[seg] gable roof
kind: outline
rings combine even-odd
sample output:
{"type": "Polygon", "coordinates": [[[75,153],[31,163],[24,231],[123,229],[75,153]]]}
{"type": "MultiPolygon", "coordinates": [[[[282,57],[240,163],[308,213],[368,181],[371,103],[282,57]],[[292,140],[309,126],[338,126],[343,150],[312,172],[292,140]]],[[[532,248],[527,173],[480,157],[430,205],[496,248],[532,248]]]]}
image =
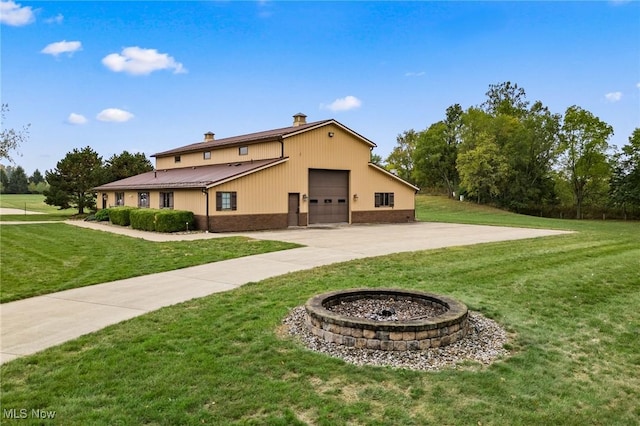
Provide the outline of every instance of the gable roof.
{"type": "Polygon", "coordinates": [[[226,147],[272,141],[281,141],[286,138],[290,137],[331,124],[336,125],[372,147],[376,147],[375,143],[345,126],[333,119],[329,119],[296,126],[292,126],[264,131],[215,140],[202,142],[197,142],[177,148],[153,154],[152,157],[161,157],[216,149],[226,147]]]}
{"type": "Polygon", "coordinates": [[[420,188],[408,182],[396,175],[392,173],[380,166],[374,163],[369,163],[368,165],[374,169],[410,187],[413,188],[416,193],[420,190],[420,188]]]}
{"type": "Polygon", "coordinates": [[[190,188],[209,188],[288,161],[288,157],[271,159],[202,166],[159,170],[148,172],[96,187],[95,191],[122,190],[167,189],[190,188]]]}

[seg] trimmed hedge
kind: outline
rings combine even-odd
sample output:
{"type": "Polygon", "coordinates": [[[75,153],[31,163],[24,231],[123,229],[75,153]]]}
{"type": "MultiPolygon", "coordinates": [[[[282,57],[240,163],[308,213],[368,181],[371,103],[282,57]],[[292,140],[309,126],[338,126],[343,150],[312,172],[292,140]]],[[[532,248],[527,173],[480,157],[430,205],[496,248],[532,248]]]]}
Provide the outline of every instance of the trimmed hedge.
{"type": "Polygon", "coordinates": [[[173,210],[160,210],[156,215],[156,232],[173,232],[193,230],[195,227],[195,220],[193,212],[189,211],[173,210]]]}
{"type": "Polygon", "coordinates": [[[195,219],[192,211],[158,209],[146,209],[135,209],[130,212],[130,219],[132,228],[147,231],[152,231],[168,233],[195,229],[195,219]]]}
{"type": "Polygon", "coordinates": [[[124,206],[122,207],[114,207],[109,209],[109,219],[113,224],[123,226],[129,226],[131,223],[130,219],[130,215],[131,211],[138,210],[137,208],[133,207],[128,207],[124,206]]]}
{"type": "Polygon", "coordinates": [[[131,228],[136,229],[147,231],[155,231],[155,215],[158,210],[144,208],[131,211],[130,214],[131,228]]]}

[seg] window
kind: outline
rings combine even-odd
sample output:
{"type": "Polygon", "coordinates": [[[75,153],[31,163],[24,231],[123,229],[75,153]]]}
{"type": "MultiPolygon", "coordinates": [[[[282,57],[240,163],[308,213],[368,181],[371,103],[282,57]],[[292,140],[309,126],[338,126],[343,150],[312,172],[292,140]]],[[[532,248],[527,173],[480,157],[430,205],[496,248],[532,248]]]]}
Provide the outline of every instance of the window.
{"type": "Polygon", "coordinates": [[[160,192],[160,208],[166,208],[173,209],[173,192],[160,192]]]}
{"type": "Polygon", "coordinates": [[[375,193],[375,207],[393,207],[394,205],[394,193],[385,193],[381,192],[379,193],[375,193]]]}
{"type": "Polygon", "coordinates": [[[143,207],[141,208],[149,207],[149,193],[147,192],[139,192],[138,195],[138,207],[143,207]]]}
{"type": "Polygon", "coordinates": [[[208,160],[211,159],[211,151],[206,151],[204,152],[203,153],[203,158],[204,160],[208,160]]]}
{"type": "Polygon", "coordinates": [[[239,148],[239,155],[248,155],[248,146],[242,146],[240,147],[239,148]]]}
{"type": "Polygon", "coordinates": [[[116,192],[115,194],[116,202],[116,206],[124,206],[124,192],[116,192]]]}
{"type": "Polygon", "coordinates": [[[176,155],[175,157],[174,155],[174,162],[176,163],[180,163],[181,161],[181,157],[180,155],[176,155]]]}
{"type": "Polygon", "coordinates": [[[216,211],[231,210],[237,210],[237,192],[216,192],[216,211]]]}

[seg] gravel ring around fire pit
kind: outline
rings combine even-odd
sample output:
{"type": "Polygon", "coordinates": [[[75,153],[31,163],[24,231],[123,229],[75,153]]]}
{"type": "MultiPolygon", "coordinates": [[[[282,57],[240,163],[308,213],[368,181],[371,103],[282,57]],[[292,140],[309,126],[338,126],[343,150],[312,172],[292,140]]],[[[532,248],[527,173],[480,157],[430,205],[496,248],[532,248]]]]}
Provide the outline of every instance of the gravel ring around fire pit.
{"type": "Polygon", "coordinates": [[[445,368],[456,368],[457,364],[466,361],[474,361],[486,366],[510,353],[503,347],[507,341],[507,333],[499,324],[477,312],[469,311],[468,318],[470,329],[466,337],[447,346],[415,351],[392,351],[365,349],[350,347],[327,342],[311,333],[305,323],[305,306],[298,306],[291,310],[282,322],[288,334],[300,340],[308,349],[341,359],[355,365],[386,366],[405,369],[429,371],[436,371],[445,368]]]}

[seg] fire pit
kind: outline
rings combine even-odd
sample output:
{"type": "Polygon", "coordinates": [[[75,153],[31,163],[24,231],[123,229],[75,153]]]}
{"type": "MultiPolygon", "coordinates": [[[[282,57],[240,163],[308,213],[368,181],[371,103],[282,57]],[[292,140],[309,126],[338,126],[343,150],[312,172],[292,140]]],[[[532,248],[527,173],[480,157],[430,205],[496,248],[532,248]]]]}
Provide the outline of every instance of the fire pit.
{"type": "Polygon", "coordinates": [[[452,298],[414,290],[388,289],[354,289],[325,293],[314,297],[308,300],[305,306],[306,314],[306,324],[311,333],[328,342],[350,347],[394,351],[420,350],[448,345],[465,337],[469,329],[467,306],[452,298]]]}

